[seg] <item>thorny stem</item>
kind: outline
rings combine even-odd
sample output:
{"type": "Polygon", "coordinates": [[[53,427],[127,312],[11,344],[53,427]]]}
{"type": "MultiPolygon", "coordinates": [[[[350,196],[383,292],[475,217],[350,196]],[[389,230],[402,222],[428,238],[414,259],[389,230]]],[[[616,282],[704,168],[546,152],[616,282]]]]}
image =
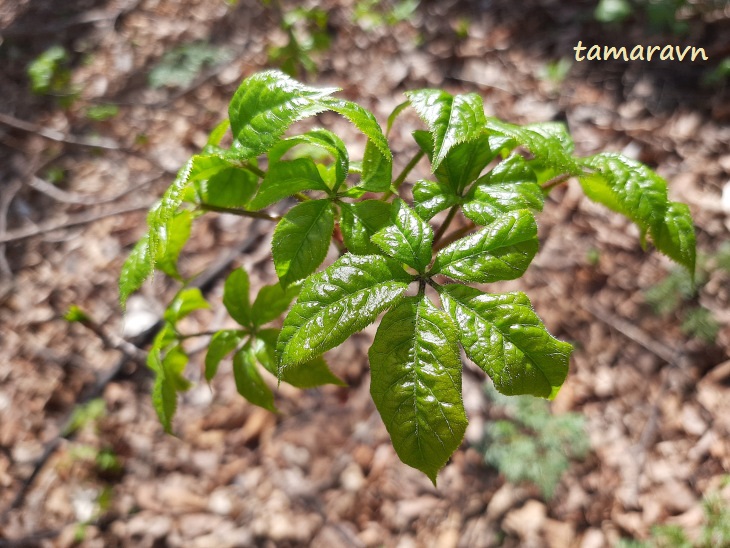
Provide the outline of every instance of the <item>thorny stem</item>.
{"type": "Polygon", "coordinates": [[[453,205],[449,211],[446,218],[439,228],[434,238],[433,246],[436,246],[442,237],[453,220],[458,209],[460,205],[453,205]]]}
{"type": "Polygon", "coordinates": [[[386,201],[395,193],[403,182],[419,161],[423,158],[425,154],[423,151],[419,151],[409,162],[403,169],[396,179],[392,182],[391,189],[387,191],[381,200],[386,201]]]}
{"type": "Polygon", "coordinates": [[[544,193],[547,194],[555,188],[563,184],[568,181],[572,174],[565,173],[555,177],[552,179],[544,183],[541,187],[544,193]]]}
{"type": "Polygon", "coordinates": [[[275,222],[279,221],[281,217],[277,215],[273,215],[265,212],[257,211],[250,211],[238,208],[231,208],[206,204],[199,204],[199,208],[204,211],[209,211],[237,215],[243,217],[248,217],[275,222]]]}

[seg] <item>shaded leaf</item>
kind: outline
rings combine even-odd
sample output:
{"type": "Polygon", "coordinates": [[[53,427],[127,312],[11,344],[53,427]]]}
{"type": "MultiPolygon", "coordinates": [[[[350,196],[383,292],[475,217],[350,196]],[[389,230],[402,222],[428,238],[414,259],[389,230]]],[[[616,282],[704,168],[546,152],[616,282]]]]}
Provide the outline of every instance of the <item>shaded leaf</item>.
{"type": "Polygon", "coordinates": [[[260,326],[276,319],[285,312],[293,300],[299,294],[300,286],[295,284],[289,286],[285,289],[279,284],[265,286],[261,288],[253,304],[251,314],[254,326],[260,326]]]}
{"type": "Polygon", "coordinates": [[[260,210],[284,198],[305,190],[317,190],[329,192],[329,188],[322,179],[316,166],[310,158],[299,158],[291,161],[281,161],[270,166],[256,195],[249,205],[252,210],[260,210]]]}
{"type": "Polygon", "coordinates": [[[220,330],[213,335],[208,346],[205,358],[205,377],[206,381],[210,382],[216,374],[220,363],[224,358],[236,348],[243,338],[243,332],[236,330],[220,330]]]}
{"type": "Polygon", "coordinates": [[[458,345],[458,333],[447,314],[435,308],[425,296],[405,298],[384,316],[369,352],[371,371],[371,395],[389,433],[398,456],[405,463],[426,473],[435,484],[438,472],[461,443],[467,426],[467,419],[463,407],[461,391],[461,362],[458,345]]]}
{"type": "Polygon", "coordinates": [[[249,296],[249,291],[250,285],[248,275],[244,268],[238,268],[229,275],[224,285],[223,303],[231,317],[238,323],[243,326],[248,327],[252,326],[251,311],[249,296]]]}
{"type": "Polygon", "coordinates": [[[285,286],[304,278],[316,270],[326,257],[334,228],[334,217],[330,202],[326,200],[314,200],[301,203],[292,208],[279,222],[274,232],[272,243],[272,251],[276,271],[281,283],[285,286]]]}
{"type": "Polygon", "coordinates": [[[233,360],[233,370],[235,382],[238,393],[251,403],[274,412],[278,411],[274,404],[274,398],[273,393],[263,380],[257,368],[255,355],[252,346],[247,343],[244,347],[235,354],[233,360]]]}
{"type": "MultiPolygon", "coordinates": [[[[328,384],[347,386],[342,380],[332,373],[324,359],[319,356],[304,363],[289,367],[282,371],[281,381],[301,389],[307,389],[328,384]]],[[[258,360],[271,374],[278,375],[278,370],[275,350],[280,331],[276,329],[267,329],[256,333],[257,340],[254,346],[258,360]]]]}
{"type": "Polygon", "coordinates": [[[242,208],[246,206],[256,190],[258,182],[258,177],[249,171],[233,167],[226,167],[213,175],[208,179],[201,181],[197,184],[197,190],[202,203],[219,207],[242,208]]]}
{"type": "Polygon", "coordinates": [[[428,221],[440,212],[445,210],[459,203],[460,197],[456,195],[451,187],[437,182],[426,180],[419,180],[415,184],[412,190],[414,201],[414,207],[418,215],[423,219],[428,221]]]}
{"type": "Polygon", "coordinates": [[[340,227],[345,245],[351,253],[358,255],[381,254],[380,248],[371,242],[372,236],[390,223],[390,217],[391,205],[377,200],[365,200],[354,204],[346,203],[340,203],[340,210],[341,214],[340,227]]]}
{"type": "Polygon", "coordinates": [[[196,288],[187,288],[182,290],[177,294],[164,313],[164,319],[169,323],[174,324],[194,311],[200,309],[209,308],[209,305],[202,295],[200,289],[196,288]]]}
{"type": "Polygon", "coordinates": [[[190,236],[193,218],[191,211],[179,211],[173,217],[167,224],[164,231],[164,236],[160,240],[160,246],[157,253],[163,252],[157,258],[156,264],[157,268],[169,276],[178,280],[182,280],[177,267],[178,258],[184,246],[187,242],[190,236]]]}

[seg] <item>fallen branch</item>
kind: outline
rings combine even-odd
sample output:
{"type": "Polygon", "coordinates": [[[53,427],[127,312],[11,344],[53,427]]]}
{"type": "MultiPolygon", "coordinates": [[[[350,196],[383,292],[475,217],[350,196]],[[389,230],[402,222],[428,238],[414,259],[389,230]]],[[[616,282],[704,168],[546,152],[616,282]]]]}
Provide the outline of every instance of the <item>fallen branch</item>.
{"type": "Polygon", "coordinates": [[[56,130],[44,128],[40,126],[14,117],[6,114],[0,113],[0,123],[26,132],[35,134],[52,141],[85,147],[106,149],[107,150],[124,150],[116,141],[106,138],[88,139],[71,135],[67,135],[56,130]]]}

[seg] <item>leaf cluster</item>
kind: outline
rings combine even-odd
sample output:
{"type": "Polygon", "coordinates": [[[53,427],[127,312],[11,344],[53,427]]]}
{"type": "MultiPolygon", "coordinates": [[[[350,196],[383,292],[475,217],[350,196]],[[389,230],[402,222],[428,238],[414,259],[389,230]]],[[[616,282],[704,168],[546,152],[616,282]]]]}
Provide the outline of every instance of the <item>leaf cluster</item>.
{"type": "Polygon", "coordinates": [[[258,372],[257,363],[284,381],[301,387],[340,382],[323,362],[321,355],[383,316],[370,351],[371,393],[401,459],[433,479],[462,441],[467,423],[461,396],[461,350],[491,377],[500,393],[554,397],[567,375],[571,345],[553,338],[534,311],[527,296],[519,292],[496,294],[485,292],[481,285],[521,277],[539,249],[534,212],[542,210],[546,194],[570,177],[578,178],[589,197],[631,218],[660,250],[693,272],[695,259],[694,231],[687,206],[667,200],[666,182],[645,166],[617,155],[601,154],[585,158],[575,157],[568,132],[560,124],[513,125],[485,115],[481,97],[475,94],[455,95],[432,89],[410,91],[388,119],[388,129],[407,106],[415,110],[427,128],[413,133],[419,150],[400,175],[393,178],[393,159],[386,135],[372,113],[354,102],[333,97],[337,89],[308,87],[276,70],[254,74],[243,82],[230,102],[228,119],[214,129],[205,148],[189,160],[147,218],[149,229],[132,251],[120,275],[121,304],[157,268],[184,285],[165,315],[166,323],[150,351],[149,365],[157,375],[152,399],[165,427],[170,430],[177,392],[188,388],[183,373],[187,358],[177,322],[192,311],[208,305],[178,269],[178,260],[195,218],[211,211],[275,220],[271,253],[279,284],[263,288],[252,302],[246,270],[238,269],[226,281],[223,304],[241,329],[219,331],[213,336],[206,359],[206,378],[212,378],[221,360],[231,353],[238,392],[255,404],[274,410],[273,396],[258,372]],[[362,160],[352,160],[343,139],[323,128],[286,135],[292,123],[331,110],[349,120],[367,139],[362,160]],[[433,178],[414,182],[412,205],[398,195],[408,174],[422,156],[430,160],[433,178]],[[333,244],[341,257],[318,272],[333,244]],[[280,330],[263,326],[285,313],[280,330]],[[267,210],[274,206],[287,209],[279,219],[267,210]],[[227,149],[220,145],[228,131],[233,142],[227,149]],[[455,218],[462,228],[448,232],[455,218]]]}

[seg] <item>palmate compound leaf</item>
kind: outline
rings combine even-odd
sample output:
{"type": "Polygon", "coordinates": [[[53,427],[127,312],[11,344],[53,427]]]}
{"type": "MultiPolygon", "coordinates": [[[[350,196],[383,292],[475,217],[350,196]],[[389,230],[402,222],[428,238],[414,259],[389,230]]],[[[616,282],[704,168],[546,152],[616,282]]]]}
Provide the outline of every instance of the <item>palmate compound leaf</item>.
{"type": "Polygon", "coordinates": [[[478,225],[487,225],[503,214],[512,210],[525,209],[542,210],[544,199],[544,195],[541,188],[536,182],[535,174],[520,155],[513,155],[500,163],[487,174],[477,180],[469,190],[462,207],[465,216],[473,221],[478,225]]]}
{"type": "Polygon", "coordinates": [[[477,283],[490,283],[495,281],[516,279],[523,274],[536,254],[539,244],[537,237],[537,227],[533,214],[526,210],[519,210],[504,214],[480,231],[456,241],[439,252],[429,274],[443,274],[455,280],[477,283]]]}
{"type": "Polygon", "coordinates": [[[420,272],[424,273],[431,260],[432,252],[433,232],[429,224],[419,218],[417,214],[401,200],[397,199],[391,205],[391,219],[392,223],[379,231],[372,237],[372,242],[379,246],[385,253],[400,262],[404,263],[420,272]]]}
{"type": "Polygon", "coordinates": [[[486,121],[483,108],[482,98],[475,93],[453,96],[441,90],[427,89],[406,92],[406,95],[419,116],[427,125],[433,138],[433,152],[432,165],[434,172],[446,157],[451,149],[460,143],[479,138],[484,128],[486,121]]]}
{"type": "Polygon", "coordinates": [[[371,371],[371,395],[390,435],[397,454],[403,462],[426,473],[435,484],[438,472],[461,443],[467,426],[467,421],[462,402],[461,379],[461,362],[458,344],[458,333],[448,315],[434,307],[426,296],[422,295],[404,299],[384,316],[369,352],[371,371]]]}
{"type": "Polygon", "coordinates": [[[285,287],[311,274],[325,259],[334,228],[334,216],[331,203],[327,200],[311,200],[296,205],[280,220],[274,232],[272,243],[272,251],[275,269],[281,283],[285,287]]]}
{"type": "Polygon", "coordinates": [[[532,308],[529,299],[523,293],[487,294],[467,286],[452,284],[438,288],[444,306],[458,328],[460,341],[468,357],[491,377],[497,390],[506,395],[530,394],[551,399],[555,397],[567,374],[572,346],[551,336],[532,308]]]}
{"type": "Polygon", "coordinates": [[[277,345],[280,379],[285,373],[287,368],[303,363],[342,343],[350,336],[373,322],[382,311],[391,307],[399,300],[414,277],[407,274],[398,263],[385,257],[373,255],[359,256],[346,254],[324,270],[306,279],[297,300],[284,321],[277,345]]]}
{"type": "Polygon", "coordinates": [[[254,158],[267,152],[279,139],[290,125],[295,122],[328,109],[322,104],[321,99],[337,91],[339,88],[314,88],[303,84],[278,71],[272,70],[254,74],[242,82],[229,104],[229,115],[234,141],[233,147],[242,160],[254,158]]]}

